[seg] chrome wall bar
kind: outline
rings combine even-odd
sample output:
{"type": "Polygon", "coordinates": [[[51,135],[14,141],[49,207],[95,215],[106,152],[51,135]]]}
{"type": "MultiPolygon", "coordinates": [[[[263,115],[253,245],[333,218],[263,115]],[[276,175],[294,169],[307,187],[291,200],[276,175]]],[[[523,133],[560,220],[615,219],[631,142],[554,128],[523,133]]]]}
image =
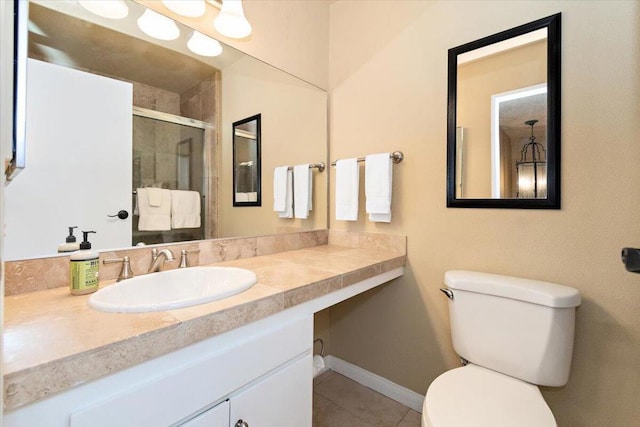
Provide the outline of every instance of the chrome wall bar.
{"type": "MultiPolygon", "coordinates": [[[[309,164],[309,168],[311,169],[313,168],[317,168],[319,172],[323,172],[325,170],[326,166],[327,165],[323,162],[321,162],[317,163],[309,164]]],[[[293,166],[289,166],[288,169],[289,170],[293,170],[293,166]]]]}
{"type": "MultiPolygon", "coordinates": [[[[404,156],[403,152],[399,151],[393,151],[395,152],[389,153],[389,157],[391,158],[394,164],[397,164],[403,161],[404,157],[404,156]]],[[[365,161],[365,157],[358,157],[357,160],[359,162],[363,162],[365,161]]],[[[330,165],[335,166],[337,161],[333,161],[330,165]]]]}

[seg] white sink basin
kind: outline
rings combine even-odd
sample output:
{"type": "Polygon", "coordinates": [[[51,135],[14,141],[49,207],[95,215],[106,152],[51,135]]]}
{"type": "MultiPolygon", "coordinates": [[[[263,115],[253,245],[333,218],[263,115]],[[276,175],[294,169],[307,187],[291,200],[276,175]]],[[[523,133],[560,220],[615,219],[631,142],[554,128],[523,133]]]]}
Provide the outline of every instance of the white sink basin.
{"type": "Polygon", "coordinates": [[[246,269],[231,267],[213,267],[194,267],[178,269],[144,275],[125,280],[99,290],[89,298],[88,303],[94,309],[107,312],[139,312],[162,311],[196,305],[224,298],[241,292],[253,286],[257,280],[255,273],[246,269]]]}

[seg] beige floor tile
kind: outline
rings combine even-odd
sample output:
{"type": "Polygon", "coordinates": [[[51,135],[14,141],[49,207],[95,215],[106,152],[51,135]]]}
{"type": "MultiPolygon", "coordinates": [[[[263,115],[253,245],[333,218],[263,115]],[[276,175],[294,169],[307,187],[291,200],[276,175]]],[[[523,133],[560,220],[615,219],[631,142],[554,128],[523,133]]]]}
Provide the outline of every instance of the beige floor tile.
{"type": "Polygon", "coordinates": [[[385,427],[393,427],[397,426],[408,412],[408,408],[395,401],[390,399],[339,374],[333,373],[315,387],[315,393],[320,395],[325,398],[338,405],[350,413],[374,426],[385,427]]]}
{"type": "Polygon", "coordinates": [[[409,410],[408,412],[402,420],[398,425],[397,427],[420,427],[421,425],[421,414],[413,410],[409,410]]]}
{"type": "Polygon", "coordinates": [[[329,400],[315,393],[313,394],[313,427],[371,427],[371,425],[363,421],[329,400]]]}

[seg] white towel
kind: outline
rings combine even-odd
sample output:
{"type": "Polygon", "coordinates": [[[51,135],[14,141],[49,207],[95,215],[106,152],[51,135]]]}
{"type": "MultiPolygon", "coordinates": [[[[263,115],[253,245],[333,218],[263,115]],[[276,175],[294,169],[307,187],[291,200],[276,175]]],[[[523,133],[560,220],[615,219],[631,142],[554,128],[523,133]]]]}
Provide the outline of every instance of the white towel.
{"type": "Polygon", "coordinates": [[[371,155],[365,157],[365,182],[366,212],[369,213],[369,219],[374,222],[385,222],[389,223],[391,219],[392,177],[392,161],[388,152],[379,154],[371,155]]]}
{"type": "Polygon", "coordinates": [[[149,202],[149,194],[147,188],[139,188],[136,190],[137,196],[137,205],[139,216],[138,231],[165,231],[171,229],[171,194],[169,190],[161,190],[161,197],[160,206],[151,206],[149,202]]]}
{"type": "Polygon", "coordinates": [[[358,217],[359,199],[359,169],[356,157],[351,159],[344,159],[336,161],[336,182],[335,186],[336,220],[357,221],[358,217]]]}
{"type": "Polygon", "coordinates": [[[149,204],[151,206],[157,207],[161,206],[162,202],[162,188],[147,188],[147,192],[149,204]]]}
{"type": "Polygon", "coordinates": [[[292,171],[288,169],[288,166],[282,166],[280,167],[276,167],[274,171],[274,211],[278,213],[280,218],[293,218],[293,180],[292,171]]]}
{"type": "Polygon", "coordinates": [[[312,172],[308,163],[294,166],[293,174],[294,176],[294,206],[295,218],[299,218],[303,219],[307,219],[312,208],[312,172]]]}
{"type": "Polygon", "coordinates": [[[200,193],[196,191],[171,190],[171,229],[190,228],[199,228],[201,224],[201,200],[200,193]]]}
{"type": "Polygon", "coordinates": [[[235,194],[236,198],[236,202],[246,202],[250,201],[249,198],[249,193],[242,192],[238,192],[236,193],[235,194]]]}
{"type": "Polygon", "coordinates": [[[257,192],[250,192],[245,194],[247,194],[247,201],[252,202],[257,202],[257,192]]]}

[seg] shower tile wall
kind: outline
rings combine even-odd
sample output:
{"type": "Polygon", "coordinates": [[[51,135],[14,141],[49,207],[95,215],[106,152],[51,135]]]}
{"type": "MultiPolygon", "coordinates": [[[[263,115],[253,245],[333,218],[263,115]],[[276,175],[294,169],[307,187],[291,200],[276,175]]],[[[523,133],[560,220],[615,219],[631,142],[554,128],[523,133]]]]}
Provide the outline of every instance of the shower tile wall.
{"type": "MultiPolygon", "coordinates": [[[[190,189],[198,191],[205,196],[201,231],[196,235],[184,235],[188,230],[181,230],[179,240],[211,238],[216,236],[217,194],[217,179],[214,168],[217,133],[215,127],[216,109],[219,104],[217,75],[213,74],[198,84],[180,94],[133,81],[133,100],[135,106],[195,119],[210,124],[211,128],[204,129],[204,143],[208,150],[203,150],[199,142],[191,145],[192,163],[204,166],[190,169],[190,189]]],[[[142,119],[133,121],[137,134],[145,136],[138,139],[134,149],[133,178],[134,188],[154,185],[174,189],[178,188],[177,175],[177,151],[176,142],[189,141],[189,132],[181,131],[179,126],[168,124],[154,120],[142,119]]],[[[165,236],[157,238],[163,241],[172,238],[165,236]]]]}

